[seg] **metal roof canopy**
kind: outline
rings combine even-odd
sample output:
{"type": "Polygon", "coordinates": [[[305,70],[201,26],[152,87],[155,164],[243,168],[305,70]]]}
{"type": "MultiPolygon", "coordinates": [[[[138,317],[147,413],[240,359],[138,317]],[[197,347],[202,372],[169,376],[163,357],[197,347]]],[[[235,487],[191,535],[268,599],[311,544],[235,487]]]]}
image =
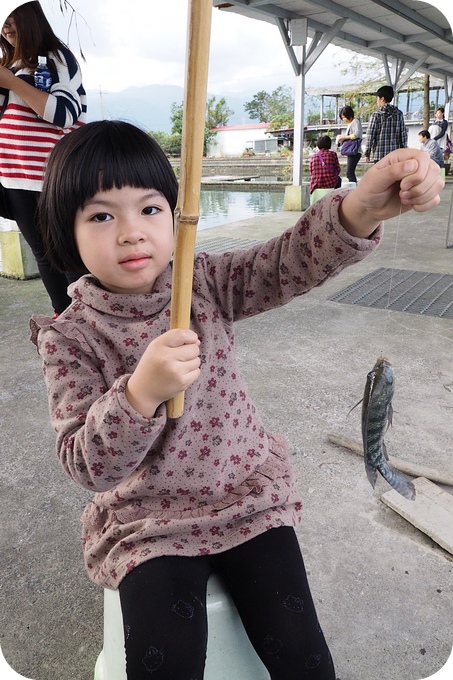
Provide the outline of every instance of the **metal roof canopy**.
{"type": "Polygon", "coordinates": [[[433,5],[417,0],[275,0],[233,0],[233,2],[213,3],[219,9],[232,11],[254,19],[258,19],[277,24],[296,76],[295,99],[295,124],[293,185],[300,185],[302,181],[302,161],[305,76],[325,49],[330,44],[357,52],[383,61],[387,82],[399,91],[415,72],[427,73],[443,80],[446,94],[446,117],[448,118],[453,86],[453,41],[452,30],[446,17],[433,5]],[[307,37],[311,37],[311,44],[307,47],[307,37]]]}

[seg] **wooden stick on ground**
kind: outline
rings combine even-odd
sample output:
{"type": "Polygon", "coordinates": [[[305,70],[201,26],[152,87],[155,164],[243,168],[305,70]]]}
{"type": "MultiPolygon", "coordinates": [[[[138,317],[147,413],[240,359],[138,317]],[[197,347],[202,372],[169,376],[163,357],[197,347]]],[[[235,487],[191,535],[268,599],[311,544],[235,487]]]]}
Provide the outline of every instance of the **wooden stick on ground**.
{"type": "MultiPolygon", "coordinates": [[[[389,462],[393,468],[410,475],[414,477],[424,477],[438,483],[446,485],[453,486],[453,475],[441,472],[435,469],[415,464],[396,458],[389,456],[389,462]]],[[[354,440],[348,438],[334,433],[327,434],[328,441],[363,456],[363,449],[362,445],[354,440]]]]}
{"type": "MultiPolygon", "coordinates": [[[[175,214],[175,247],[173,267],[170,328],[189,328],[190,321],[193,270],[196,233],[199,216],[199,205],[206,110],[207,84],[212,9],[212,0],[189,0],[188,28],[182,137],[181,164],[178,199],[175,214]]],[[[167,402],[167,416],[176,419],[182,415],[184,408],[184,393],[182,392],[167,402]]]]}

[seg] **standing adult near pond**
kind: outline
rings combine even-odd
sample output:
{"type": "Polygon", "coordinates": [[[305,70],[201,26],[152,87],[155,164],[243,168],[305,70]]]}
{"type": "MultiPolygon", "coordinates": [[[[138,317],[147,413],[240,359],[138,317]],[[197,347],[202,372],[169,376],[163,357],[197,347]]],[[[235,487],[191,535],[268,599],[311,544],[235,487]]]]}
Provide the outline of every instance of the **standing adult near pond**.
{"type": "Polygon", "coordinates": [[[402,111],[395,106],[391,104],[394,96],[394,91],[392,86],[384,86],[379,88],[376,92],[378,111],[372,114],[368,126],[366,141],[365,160],[369,162],[372,155],[374,164],[393,150],[407,147],[408,136],[402,111]]]}
{"type": "Polygon", "coordinates": [[[346,134],[337,136],[337,144],[342,144],[348,140],[354,141],[357,145],[357,151],[354,153],[346,153],[341,147],[341,153],[347,157],[347,168],[346,173],[348,181],[357,183],[357,179],[355,171],[361,156],[360,148],[363,135],[361,121],[354,116],[354,111],[351,106],[347,105],[342,108],[339,115],[343,122],[347,124],[346,134]]]}
{"type": "Polygon", "coordinates": [[[428,129],[431,139],[437,142],[442,150],[444,151],[446,146],[447,138],[448,121],[445,119],[443,107],[439,107],[436,111],[435,115],[435,119],[428,129]]]}
{"type": "Polygon", "coordinates": [[[59,314],[72,302],[67,294],[68,277],[51,266],[46,256],[36,224],[37,205],[42,187],[44,167],[49,153],[61,137],[85,122],[86,110],[86,97],[79,66],[73,54],[54,33],[38,1],[31,1],[18,6],[3,22],[0,40],[1,55],[0,62],[0,110],[4,109],[0,122],[0,181],[5,190],[5,196],[12,214],[35,257],[42,280],[50,298],[55,314],[59,314]],[[34,85],[34,72],[38,64],[38,57],[46,57],[52,80],[49,90],[43,91],[34,85]]]}

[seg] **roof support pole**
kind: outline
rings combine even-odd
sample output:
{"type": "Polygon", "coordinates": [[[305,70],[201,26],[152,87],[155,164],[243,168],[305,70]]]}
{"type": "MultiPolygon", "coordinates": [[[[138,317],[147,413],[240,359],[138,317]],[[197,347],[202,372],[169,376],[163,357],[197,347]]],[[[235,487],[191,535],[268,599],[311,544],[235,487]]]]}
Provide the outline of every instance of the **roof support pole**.
{"type": "Polygon", "coordinates": [[[293,185],[298,186],[302,185],[303,171],[304,124],[305,77],[307,73],[335,36],[342,28],[347,19],[339,18],[326,33],[316,32],[308,50],[307,47],[308,23],[306,19],[291,20],[289,24],[279,17],[275,19],[296,76],[295,87],[294,132],[293,177],[293,185]],[[300,51],[299,55],[296,54],[294,47],[296,44],[300,51]]]}
{"type": "Polygon", "coordinates": [[[449,118],[450,110],[452,101],[453,91],[453,78],[446,77],[444,78],[445,98],[445,110],[444,115],[446,120],[450,119],[449,118]]]}
{"type": "Polygon", "coordinates": [[[412,76],[416,72],[419,70],[420,66],[425,63],[429,55],[424,55],[418,59],[417,62],[409,66],[407,71],[404,76],[398,80],[396,89],[400,90],[412,76]]]}
{"type": "Polygon", "coordinates": [[[395,58],[392,60],[390,60],[387,54],[383,54],[382,59],[387,80],[387,84],[391,86],[397,91],[397,85],[406,64],[405,61],[395,58]]]}
{"type": "MultiPolygon", "coordinates": [[[[304,70],[302,67],[295,81],[295,97],[294,120],[294,142],[293,165],[293,185],[298,186],[302,185],[303,175],[303,160],[304,138],[304,117],[305,81],[305,75],[304,70]]],[[[302,46],[302,64],[304,63],[306,46],[302,46]]]]}
{"type": "Polygon", "coordinates": [[[304,129],[304,100],[305,82],[304,69],[306,45],[306,31],[301,30],[301,36],[300,41],[301,57],[299,58],[291,44],[291,39],[287,25],[281,18],[277,18],[277,23],[294,71],[296,76],[295,83],[294,133],[293,152],[293,186],[302,185],[303,163],[304,129]]]}

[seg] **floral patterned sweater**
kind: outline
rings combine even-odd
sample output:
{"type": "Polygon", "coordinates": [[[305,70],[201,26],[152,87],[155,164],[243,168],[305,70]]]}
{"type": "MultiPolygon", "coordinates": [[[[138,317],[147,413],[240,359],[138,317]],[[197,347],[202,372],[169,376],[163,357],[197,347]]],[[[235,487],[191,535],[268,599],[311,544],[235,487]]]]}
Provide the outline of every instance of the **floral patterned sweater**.
{"type": "Polygon", "coordinates": [[[36,316],[31,320],[32,337],[42,357],[52,424],[57,434],[57,452],[64,469],[77,484],[96,493],[82,514],[84,555],[88,573],[96,583],[115,589],[126,574],[138,564],[162,554],[193,556],[225,551],[273,527],[300,523],[302,505],[284,438],[267,432],[250,397],[235,360],[233,322],[282,305],[374,251],[381,237],[381,226],[370,240],[354,239],[339,225],[338,208],[345,192],[334,192],[308,209],[295,226],[272,240],[252,248],[219,255],[200,254],[195,258],[191,326],[201,340],[202,375],[186,392],[184,413],[178,420],[167,419],[165,405],[160,406],[152,419],[145,419],[130,406],[124,392],[129,377],[151,339],[169,329],[172,266],[157,279],[152,294],[141,295],[113,294],[101,288],[95,278],[86,275],[69,288],[74,302],[57,320],[36,316]]]}

